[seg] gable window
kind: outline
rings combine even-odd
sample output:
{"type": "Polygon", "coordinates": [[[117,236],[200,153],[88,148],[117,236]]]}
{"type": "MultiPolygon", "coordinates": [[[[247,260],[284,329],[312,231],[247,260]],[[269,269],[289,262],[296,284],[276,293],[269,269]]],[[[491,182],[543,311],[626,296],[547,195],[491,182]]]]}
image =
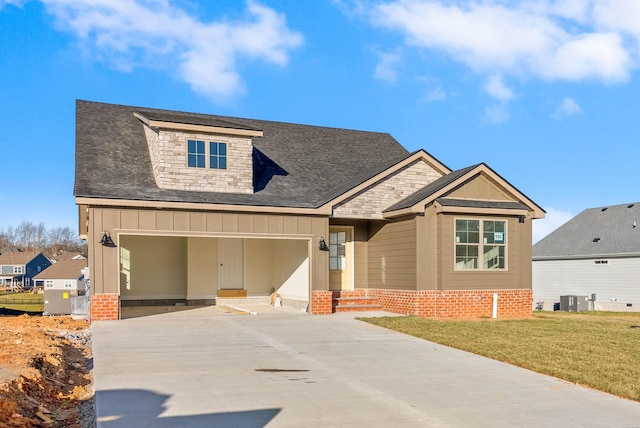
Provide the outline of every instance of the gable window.
{"type": "Polygon", "coordinates": [[[482,220],[460,219],[456,219],[455,224],[455,266],[456,270],[483,270],[506,269],[506,221],[482,220]]]}
{"type": "Polygon", "coordinates": [[[209,151],[210,165],[209,165],[211,169],[227,169],[227,150],[226,143],[218,142],[209,142],[210,149],[209,151]]]}
{"type": "Polygon", "coordinates": [[[205,142],[200,140],[188,140],[188,151],[187,155],[188,161],[188,167],[199,168],[205,168],[205,142]]]}

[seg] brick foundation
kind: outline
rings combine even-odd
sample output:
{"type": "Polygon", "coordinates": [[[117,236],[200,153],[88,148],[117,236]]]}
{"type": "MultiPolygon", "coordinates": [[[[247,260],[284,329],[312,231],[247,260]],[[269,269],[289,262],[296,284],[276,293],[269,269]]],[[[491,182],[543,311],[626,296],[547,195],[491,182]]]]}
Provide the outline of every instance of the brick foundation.
{"type": "Polygon", "coordinates": [[[332,302],[333,292],[326,290],[317,290],[311,292],[311,313],[315,315],[327,314],[331,314],[333,312],[332,307],[332,302]]]}
{"type": "Polygon", "coordinates": [[[120,318],[119,309],[119,294],[95,294],[91,296],[91,310],[90,319],[91,321],[112,320],[117,320],[120,318]]]}
{"type": "Polygon", "coordinates": [[[318,306],[322,312],[313,309],[313,313],[331,313],[331,294],[341,297],[368,297],[376,299],[384,311],[429,318],[472,318],[491,317],[493,308],[493,297],[494,293],[498,295],[497,318],[519,318],[531,316],[532,310],[532,289],[492,290],[452,291],[422,291],[371,289],[357,289],[352,291],[331,292],[327,291],[314,291],[311,299],[318,292],[318,306]]]}

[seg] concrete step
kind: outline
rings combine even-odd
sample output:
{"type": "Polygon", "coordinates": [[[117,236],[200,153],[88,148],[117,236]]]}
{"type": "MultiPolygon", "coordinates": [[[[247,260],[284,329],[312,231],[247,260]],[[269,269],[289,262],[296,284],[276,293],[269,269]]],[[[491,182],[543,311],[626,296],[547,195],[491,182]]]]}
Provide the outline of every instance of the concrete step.
{"type": "Polygon", "coordinates": [[[382,305],[378,304],[352,304],[348,305],[340,305],[334,306],[334,312],[349,312],[370,311],[378,311],[382,310],[382,305]]]}

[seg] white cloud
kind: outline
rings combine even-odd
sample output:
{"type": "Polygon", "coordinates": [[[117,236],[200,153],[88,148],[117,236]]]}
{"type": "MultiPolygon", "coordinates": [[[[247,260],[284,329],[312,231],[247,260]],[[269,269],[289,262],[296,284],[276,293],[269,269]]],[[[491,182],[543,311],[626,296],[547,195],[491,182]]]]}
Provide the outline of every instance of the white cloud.
{"type": "Polygon", "coordinates": [[[22,7],[27,0],[0,0],[0,10],[4,8],[7,5],[12,5],[18,7],[22,7]]]}
{"type": "Polygon", "coordinates": [[[217,101],[222,101],[243,92],[244,84],[236,66],[236,61],[240,56],[283,66],[287,63],[290,51],[303,43],[302,35],[288,28],[284,15],[255,1],[249,0],[242,18],[235,20],[219,20],[215,22],[205,22],[174,5],[168,0],[42,0],[48,12],[56,18],[57,25],[61,30],[73,33],[81,40],[89,54],[122,70],[130,70],[139,67],[166,69],[188,84],[195,91],[217,101]]]}
{"type": "Polygon", "coordinates": [[[569,97],[565,97],[562,101],[558,106],[556,110],[552,115],[552,117],[558,119],[564,116],[573,116],[581,114],[583,112],[581,107],[576,103],[576,101],[569,97]]]}
{"type": "Polygon", "coordinates": [[[506,102],[510,101],[513,97],[513,91],[505,85],[503,81],[502,76],[498,75],[492,75],[489,79],[485,86],[485,91],[491,96],[502,102],[506,102]]]}
{"type": "Polygon", "coordinates": [[[447,98],[447,94],[443,88],[439,86],[438,86],[428,90],[424,97],[424,101],[427,102],[443,101],[447,98]]]}
{"type": "Polygon", "coordinates": [[[377,53],[379,60],[376,66],[374,76],[375,79],[384,81],[392,83],[396,81],[397,75],[396,68],[401,58],[399,54],[395,53],[381,52],[377,53]]]}
{"type": "Polygon", "coordinates": [[[550,207],[545,209],[546,213],[545,218],[534,220],[532,224],[533,232],[533,242],[534,244],[543,238],[574,217],[570,212],[559,210],[550,207]]]}
{"type": "Polygon", "coordinates": [[[490,105],[485,108],[485,114],[488,120],[493,123],[497,124],[505,122],[511,117],[507,109],[505,104],[497,104],[495,105],[490,105]]]}
{"type": "Polygon", "coordinates": [[[406,45],[441,51],[480,74],[487,75],[535,77],[547,80],[581,81],[587,79],[599,80],[605,83],[626,82],[637,65],[638,37],[640,37],[640,3],[636,0],[566,0],[551,1],[463,0],[455,1],[435,0],[396,0],[376,3],[370,11],[371,22],[381,27],[394,30],[404,35],[406,45]]]}

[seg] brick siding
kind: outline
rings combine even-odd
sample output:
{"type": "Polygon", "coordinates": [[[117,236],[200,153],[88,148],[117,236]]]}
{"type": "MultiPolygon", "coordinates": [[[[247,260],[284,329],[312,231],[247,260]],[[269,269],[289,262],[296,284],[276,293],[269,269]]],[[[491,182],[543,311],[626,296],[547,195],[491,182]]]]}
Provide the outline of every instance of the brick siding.
{"type": "Polygon", "coordinates": [[[91,308],[90,321],[117,320],[120,318],[119,309],[119,294],[93,294],[91,297],[91,308]]]}
{"type": "Polygon", "coordinates": [[[493,295],[498,294],[497,318],[519,318],[531,316],[532,310],[532,290],[528,289],[453,291],[413,291],[374,289],[356,289],[356,290],[339,292],[340,297],[375,297],[384,311],[429,318],[472,318],[491,317],[493,308],[493,295]]]}

